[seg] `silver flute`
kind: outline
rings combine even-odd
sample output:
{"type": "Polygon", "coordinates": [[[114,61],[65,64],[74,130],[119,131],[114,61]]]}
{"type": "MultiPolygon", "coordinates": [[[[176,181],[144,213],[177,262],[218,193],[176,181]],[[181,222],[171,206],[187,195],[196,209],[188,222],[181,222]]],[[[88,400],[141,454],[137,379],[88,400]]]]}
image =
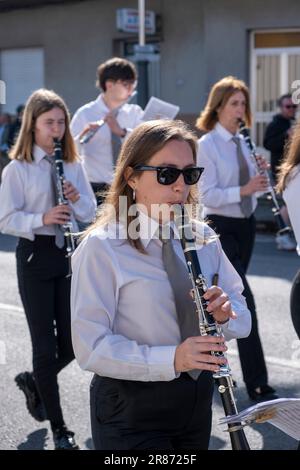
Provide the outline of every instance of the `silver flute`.
{"type": "MultiPolygon", "coordinates": [[[[80,144],[84,144],[88,143],[100,128],[106,123],[105,119],[101,119],[97,121],[96,120],[97,127],[91,129],[84,134],[80,140],[79,139],[80,144]]],[[[124,105],[124,104],[129,103],[132,99],[137,93],[137,91],[134,91],[126,101],[119,106],[115,108],[111,111],[111,112],[115,118],[116,117],[119,111],[124,105]]]]}

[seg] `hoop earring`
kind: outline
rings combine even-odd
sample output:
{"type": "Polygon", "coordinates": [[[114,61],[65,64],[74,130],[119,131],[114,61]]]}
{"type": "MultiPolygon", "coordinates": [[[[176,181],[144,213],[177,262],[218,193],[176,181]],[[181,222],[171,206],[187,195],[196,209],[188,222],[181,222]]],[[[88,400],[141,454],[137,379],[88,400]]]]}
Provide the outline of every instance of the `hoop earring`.
{"type": "Polygon", "coordinates": [[[133,189],[132,198],[133,198],[133,202],[135,202],[136,197],[136,193],[135,189],[133,189]]]}

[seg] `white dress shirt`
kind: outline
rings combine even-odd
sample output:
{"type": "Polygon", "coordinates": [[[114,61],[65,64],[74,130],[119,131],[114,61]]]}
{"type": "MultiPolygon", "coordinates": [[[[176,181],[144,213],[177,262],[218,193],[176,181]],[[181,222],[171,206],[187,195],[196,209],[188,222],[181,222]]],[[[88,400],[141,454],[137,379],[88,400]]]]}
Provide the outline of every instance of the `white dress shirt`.
{"type": "Polygon", "coordinates": [[[292,171],[287,182],[287,186],[283,192],[283,198],[287,206],[289,216],[295,236],[297,243],[297,251],[300,256],[300,208],[299,204],[300,198],[300,165],[297,165],[292,171]]]}
{"type": "MultiPolygon", "coordinates": [[[[45,153],[42,149],[34,144],[33,153],[34,160],[31,164],[26,161],[14,160],[4,168],[0,190],[0,232],[26,238],[33,241],[36,235],[55,235],[55,230],[54,225],[43,225],[43,214],[53,207],[53,192],[51,176],[51,165],[44,159],[45,153]]],[[[91,222],[95,216],[96,208],[96,203],[94,195],[80,161],[69,163],[64,162],[64,171],[66,180],[70,181],[76,188],[81,196],[76,203],[68,202],[72,209],[71,220],[73,224],[73,232],[79,231],[75,218],[82,222],[91,222]]]]}
{"type": "MultiPolygon", "coordinates": [[[[116,225],[111,225],[108,231],[101,227],[94,229],[81,243],[72,257],[72,283],[71,288],[72,338],[75,355],[80,366],[101,376],[122,379],[144,381],[169,381],[176,377],[174,366],[175,351],[181,340],[173,292],[163,265],[161,241],[157,238],[158,223],[140,213],[140,228],[141,240],[148,254],[143,254],[129,244],[126,238],[126,229],[118,225],[120,236],[118,240],[114,236],[116,225]]],[[[199,246],[199,259],[209,286],[215,273],[219,273],[219,284],[229,296],[234,310],[238,315],[238,319],[229,321],[222,326],[226,340],[249,335],[251,327],[251,319],[244,297],[240,294],[244,289],[241,279],[222,250],[218,239],[205,246],[199,246]]],[[[176,253],[185,261],[179,239],[173,240],[176,253]]],[[[214,232],[208,228],[209,234],[214,232]]]]}
{"type": "MultiPolygon", "coordinates": [[[[218,122],[214,129],[199,139],[197,161],[198,165],[204,167],[205,169],[199,181],[199,188],[204,206],[204,217],[208,214],[215,214],[223,216],[241,218],[245,217],[241,210],[240,203],[241,201],[239,179],[239,167],[237,155],[237,146],[232,139],[233,135],[218,122]]],[[[256,175],[256,168],[244,139],[240,133],[235,135],[241,139],[241,147],[248,165],[250,178],[256,175]]],[[[255,195],[252,195],[252,201],[253,213],[257,204],[257,199],[255,195]]]]}
{"type": "MultiPolygon", "coordinates": [[[[79,108],[73,117],[71,123],[71,131],[76,143],[79,153],[82,158],[84,167],[88,176],[89,182],[100,183],[104,183],[111,184],[113,176],[113,161],[111,141],[111,131],[108,125],[104,124],[86,144],[80,144],[79,139],[80,134],[88,123],[102,119],[111,111],[106,105],[101,94],[100,94],[97,99],[79,108]]],[[[116,118],[121,128],[126,128],[128,132],[139,125],[142,121],[143,111],[140,106],[126,103],[120,109],[116,118]]]]}

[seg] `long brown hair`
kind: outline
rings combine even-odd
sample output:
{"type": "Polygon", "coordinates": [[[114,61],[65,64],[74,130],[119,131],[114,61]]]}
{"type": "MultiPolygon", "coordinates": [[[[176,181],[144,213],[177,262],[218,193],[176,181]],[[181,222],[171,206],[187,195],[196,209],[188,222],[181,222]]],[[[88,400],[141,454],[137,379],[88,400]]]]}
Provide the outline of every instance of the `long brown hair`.
{"type": "Polygon", "coordinates": [[[290,142],[287,143],[285,147],[283,160],[279,168],[278,181],[276,188],[279,193],[282,193],[286,186],[292,170],[300,163],[300,122],[298,122],[295,127],[290,142]]]}
{"type": "Polygon", "coordinates": [[[32,162],[32,151],[34,143],[34,129],[37,118],[44,113],[56,108],[60,108],[64,112],[65,118],[65,132],[62,141],[62,145],[63,159],[68,162],[74,162],[77,158],[77,151],[69,128],[70,120],[69,112],[63,99],[53,91],[45,89],[37,89],[28,99],[24,111],[22,119],[22,123],[19,135],[15,144],[9,154],[10,158],[13,159],[24,160],[30,163],[32,162]]]}
{"type": "MultiPolygon", "coordinates": [[[[152,120],[144,123],[135,128],[123,144],[117,164],[113,181],[111,187],[106,196],[105,201],[98,215],[96,222],[87,229],[86,234],[95,228],[101,226],[108,224],[116,218],[119,222],[121,217],[120,204],[120,196],[125,196],[127,199],[127,207],[129,208],[135,203],[132,189],[129,185],[125,176],[127,169],[140,165],[147,164],[153,155],[162,149],[169,141],[174,140],[185,142],[189,145],[192,151],[194,163],[196,164],[197,146],[197,138],[195,134],[189,130],[186,124],[181,121],[157,120],[152,120]]],[[[130,244],[140,251],[145,252],[139,238],[136,240],[131,238],[128,228],[136,216],[129,215],[127,210],[127,236],[130,244]]],[[[187,201],[192,207],[196,205],[198,201],[198,193],[196,185],[191,187],[187,201]]],[[[132,176],[140,174],[133,171],[132,176]]]]}
{"type": "Polygon", "coordinates": [[[246,124],[249,128],[251,125],[251,116],[249,90],[244,81],[238,79],[232,76],[228,76],[215,83],[210,92],[208,98],[205,108],[200,114],[196,122],[196,127],[206,132],[212,130],[218,121],[218,110],[223,109],[231,96],[237,92],[241,92],[244,94],[246,102],[245,117],[246,124]]]}

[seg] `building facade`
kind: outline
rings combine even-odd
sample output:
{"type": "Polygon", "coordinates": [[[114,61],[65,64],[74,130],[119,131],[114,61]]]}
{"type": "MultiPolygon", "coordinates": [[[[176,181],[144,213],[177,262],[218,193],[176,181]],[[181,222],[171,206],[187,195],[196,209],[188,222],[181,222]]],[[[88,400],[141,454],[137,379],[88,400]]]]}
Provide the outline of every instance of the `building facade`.
{"type": "MultiPolygon", "coordinates": [[[[204,104],[211,86],[214,82],[227,75],[234,75],[244,80],[250,85],[253,109],[255,116],[254,136],[261,142],[264,127],[276,109],[276,98],[281,94],[292,90],[292,85],[300,76],[300,2],[296,0],[286,0],[284,5],[277,0],[254,0],[250,3],[237,0],[146,0],[146,9],[155,12],[156,30],[147,36],[147,43],[153,45],[152,59],[148,65],[149,93],[180,106],[180,116],[193,124],[204,104]]],[[[98,94],[95,88],[95,73],[97,65],[112,56],[117,55],[133,58],[134,44],[138,44],[138,34],[119,31],[117,27],[117,10],[126,8],[137,9],[138,0],[103,0],[59,1],[1,0],[0,5],[0,80],[6,84],[6,103],[2,104],[1,111],[13,113],[17,105],[24,101],[33,90],[43,86],[54,90],[63,96],[72,112],[98,94]]]]}

